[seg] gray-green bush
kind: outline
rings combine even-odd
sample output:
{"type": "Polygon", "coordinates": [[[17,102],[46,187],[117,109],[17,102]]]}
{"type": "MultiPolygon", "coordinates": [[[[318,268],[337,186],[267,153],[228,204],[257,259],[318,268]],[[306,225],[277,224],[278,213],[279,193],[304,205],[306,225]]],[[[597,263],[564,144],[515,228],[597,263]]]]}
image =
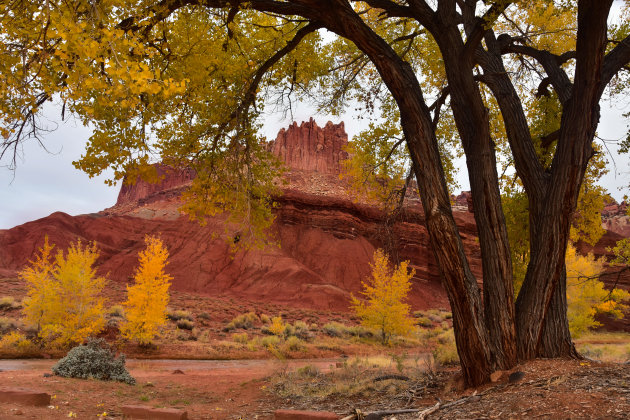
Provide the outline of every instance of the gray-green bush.
{"type": "Polygon", "coordinates": [[[102,339],[90,339],[86,345],[80,345],[71,349],[65,357],[59,360],[52,368],[53,373],[58,376],[75,378],[105,380],[122,382],[131,385],[135,384],[135,380],[129,373],[125,367],[125,357],[122,355],[116,359],[109,345],[102,339]]]}

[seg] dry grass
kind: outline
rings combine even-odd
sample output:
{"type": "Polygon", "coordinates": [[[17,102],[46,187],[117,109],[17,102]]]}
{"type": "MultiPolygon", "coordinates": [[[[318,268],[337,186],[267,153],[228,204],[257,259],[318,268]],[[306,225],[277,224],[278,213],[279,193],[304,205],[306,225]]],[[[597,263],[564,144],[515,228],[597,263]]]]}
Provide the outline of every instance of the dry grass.
{"type": "Polygon", "coordinates": [[[590,358],[607,362],[624,362],[630,360],[630,334],[621,332],[590,332],[575,340],[575,344],[578,351],[583,355],[590,358]]]}
{"type": "Polygon", "coordinates": [[[283,371],[278,373],[271,378],[272,392],[277,396],[299,406],[306,406],[313,403],[320,404],[326,401],[333,401],[338,404],[359,399],[364,400],[388,398],[394,401],[408,398],[409,390],[413,388],[418,388],[421,383],[426,388],[433,380],[433,373],[430,367],[431,363],[419,358],[411,358],[402,356],[386,355],[378,355],[366,357],[354,357],[334,366],[325,372],[314,366],[309,365],[290,371],[283,371]]]}

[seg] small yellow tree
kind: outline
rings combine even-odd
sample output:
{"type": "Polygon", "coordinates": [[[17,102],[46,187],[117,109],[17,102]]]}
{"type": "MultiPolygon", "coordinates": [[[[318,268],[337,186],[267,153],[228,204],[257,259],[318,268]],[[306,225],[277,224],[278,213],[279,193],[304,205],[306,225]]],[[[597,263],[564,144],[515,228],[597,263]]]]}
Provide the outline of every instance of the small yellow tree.
{"type": "Polygon", "coordinates": [[[21,272],[19,276],[27,282],[28,296],[23,309],[27,322],[37,326],[39,338],[53,346],[64,347],[80,342],[102,330],[105,322],[104,316],[103,299],[100,295],[105,284],[105,279],[97,276],[92,267],[99,255],[95,243],[84,247],[80,241],[70,245],[65,256],[61,250],[57,254],[53,264],[50,260],[50,252],[53,247],[46,238],[44,247],[40,249],[40,256],[21,272]]]}
{"type": "Polygon", "coordinates": [[[52,296],[54,293],[52,273],[54,265],[51,259],[51,252],[54,246],[49,244],[47,234],[43,247],[39,249],[39,253],[34,260],[29,261],[29,265],[18,273],[19,278],[26,282],[27,290],[27,296],[22,303],[24,316],[27,323],[36,327],[38,334],[40,333],[44,316],[50,312],[48,307],[53,301],[52,296]]]}
{"type": "Polygon", "coordinates": [[[413,328],[413,321],[410,315],[410,306],[404,302],[411,287],[410,280],[416,272],[412,269],[408,271],[408,261],[403,262],[395,268],[391,267],[388,256],[379,248],[375,252],[371,278],[366,282],[361,282],[364,289],[361,293],[366,297],[367,301],[360,300],[353,296],[351,307],[361,319],[364,326],[381,330],[383,344],[388,344],[392,335],[408,335],[413,328]]]}
{"type": "Polygon", "coordinates": [[[126,338],[138,341],[142,345],[147,345],[157,336],[159,327],[167,322],[166,311],[169,300],[169,291],[171,277],[164,272],[164,268],[167,263],[168,251],[159,238],[152,236],[145,237],[146,249],[139,254],[140,265],[135,274],[135,283],[127,288],[127,300],[124,304],[126,311],[126,320],[121,327],[121,332],[126,338]]]}
{"type": "Polygon", "coordinates": [[[603,283],[598,278],[603,269],[604,259],[595,259],[591,253],[585,256],[578,254],[573,246],[569,244],[566,255],[567,287],[567,315],[569,322],[569,328],[573,337],[577,338],[588,329],[602,325],[594,319],[596,314],[607,314],[619,318],[623,317],[623,313],[627,306],[621,303],[629,298],[630,294],[622,289],[606,290],[603,283]]]}

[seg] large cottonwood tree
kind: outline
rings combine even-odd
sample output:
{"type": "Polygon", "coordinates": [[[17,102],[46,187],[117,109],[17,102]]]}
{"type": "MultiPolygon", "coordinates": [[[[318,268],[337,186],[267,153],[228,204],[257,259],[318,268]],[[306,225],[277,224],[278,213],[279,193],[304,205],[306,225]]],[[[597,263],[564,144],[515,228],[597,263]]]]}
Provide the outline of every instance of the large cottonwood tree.
{"type": "Polygon", "coordinates": [[[2,110],[2,156],[12,158],[26,137],[39,137],[38,115],[48,99],[62,103],[62,115],[70,111],[95,128],[87,152],[76,165],[92,175],[112,166],[120,179],[125,173],[151,175],[146,163],[154,152],[169,163],[195,166],[199,174],[186,198],[188,212],[199,217],[229,208],[232,215],[245,215],[248,235],[258,236],[272,218],[269,208],[273,167],[256,134],[263,105],[290,109],[293,99],[318,98],[323,106],[337,111],[354,98],[370,112],[379,109],[388,120],[379,132],[392,135],[381,144],[405,145],[424,205],[427,229],[453,311],[455,334],[463,372],[469,384],[485,382],[493,370],[513,367],[520,358],[575,355],[566,318],[566,280],[564,260],[572,216],[589,159],[599,116],[599,102],[606,87],[630,60],[630,41],[622,24],[612,33],[606,23],[613,0],[552,1],[404,0],[247,0],[103,0],[39,1],[13,0],[0,4],[0,106],[2,110]],[[497,171],[497,120],[509,146],[505,146],[529,200],[530,260],[520,293],[514,303],[509,245],[497,171]],[[483,261],[483,298],[469,266],[451,211],[447,179],[455,136],[465,153],[483,261]],[[561,116],[559,128],[538,138],[531,133],[533,84],[540,95],[556,95],[561,116]],[[537,151],[542,143],[554,149],[546,163],[537,151]],[[322,40],[323,29],[337,35],[339,40],[322,40]],[[498,107],[498,117],[491,119],[491,103],[498,107]]]}

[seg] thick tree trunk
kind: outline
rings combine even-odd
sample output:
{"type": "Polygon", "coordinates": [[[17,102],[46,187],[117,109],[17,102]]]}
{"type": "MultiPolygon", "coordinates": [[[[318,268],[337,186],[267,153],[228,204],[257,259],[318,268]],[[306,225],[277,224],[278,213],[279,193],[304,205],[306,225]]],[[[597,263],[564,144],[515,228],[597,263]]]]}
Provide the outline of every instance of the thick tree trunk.
{"type": "Polygon", "coordinates": [[[494,369],[478,285],[469,267],[461,240],[452,213],[436,137],[432,127],[429,111],[425,103],[421,89],[413,70],[409,64],[403,61],[383,39],[376,35],[344,1],[339,1],[334,21],[327,22],[327,27],[351,41],[369,57],[376,67],[399,107],[402,127],[410,154],[419,188],[431,244],[452,309],[455,335],[460,361],[466,382],[470,385],[485,383],[494,369]]]}
{"type": "Polygon", "coordinates": [[[516,302],[517,337],[519,358],[530,359],[540,355],[547,356],[546,351],[550,351],[549,356],[574,356],[574,350],[568,345],[555,346],[543,345],[554,340],[553,334],[562,331],[563,336],[554,339],[566,340],[564,322],[559,314],[564,308],[556,307],[550,309],[550,305],[564,305],[566,289],[563,285],[558,286],[564,275],[564,261],[569,232],[571,217],[576,207],[579,191],[589,160],[593,153],[592,143],[599,118],[599,100],[604,50],[606,43],[606,21],[612,0],[583,0],[578,3],[578,27],[576,67],[573,88],[570,97],[564,105],[559,138],[552,164],[548,186],[544,192],[530,197],[531,258],[523,286],[516,302]],[[551,300],[557,289],[561,295],[551,300]],[[560,318],[546,320],[548,316],[560,318]]]}
{"type": "Polygon", "coordinates": [[[570,333],[567,315],[566,282],[566,271],[563,267],[563,271],[554,291],[547,313],[544,320],[541,339],[538,348],[538,356],[547,358],[568,357],[578,357],[578,354],[573,344],[570,333]]]}
{"type": "Polygon", "coordinates": [[[473,63],[464,58],[464,44],[455,25],[448,25],[434,36],[442,51],[448,78],[451,97],[451,106],[465,152],[482,258],[484,302],[484,312],[490,340],[493,363],[496,369],[508,369],[513,367],[517,361],[514,305],[511,258],[508,241],[506,225],[501,203],[494,143],[491,139],[488,114],[481,97],[477,83],[473,77],[473,63]]]}

